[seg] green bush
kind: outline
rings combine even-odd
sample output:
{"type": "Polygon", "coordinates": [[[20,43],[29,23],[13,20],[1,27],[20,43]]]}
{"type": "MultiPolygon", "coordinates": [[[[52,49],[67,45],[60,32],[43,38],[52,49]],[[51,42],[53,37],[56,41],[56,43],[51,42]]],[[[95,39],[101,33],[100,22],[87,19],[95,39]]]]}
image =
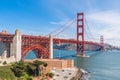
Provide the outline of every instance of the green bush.
{"type": "Polygon", "coordinates": [[[8,63],[5,61],[4,60],[3,65],[6,65],[8,63]]]}
{"type": "Polygon", "coordinates": [[[52,73],[47,73],[46,76],[50,76],[48,77],[53,78],[54,74],[52,73]]]}
{"type": "Polygon", "coordinates": [[[12,65],[11,69],[14,73],[16,77],[21,77],[22,76],[25,71],[26,73],[27,68],[25,63],[20,61],[21,62],[16,62],[13,64],[12,65]]]}
{"type": "Polygon", "coordinates": [[[48,65],[48,64],[44,62],[43,65],[45,67],[49,66],[48,65]]]}
{"type": "Polygon", "coordinates": [[[23,73],[23,75],[19,78],[22,80],[32,80],[32,77],[25,73],[23,73]]]}
{"type": "MultiPolygon", "coordinates": [[[[11,64],[13,65],[9,66],[0,67],[0,80],[32,80],[32,77],[30,76],[37,76],[35,77],[40,76],[40,65],[44,65],[42,66],[46,67],[49,65],[47,63],[40,61],[36,61],[38,60],[34,61],[32,62],[34,63],[30,63],[20,62],[22,61],[13,63],[11,64]]],[[[49,72],[49,76],[51,77],[54,75],[50,73],[49,72]]],[[[6,61],[4,61],[3,64],[6,64],[6,61]]]]}

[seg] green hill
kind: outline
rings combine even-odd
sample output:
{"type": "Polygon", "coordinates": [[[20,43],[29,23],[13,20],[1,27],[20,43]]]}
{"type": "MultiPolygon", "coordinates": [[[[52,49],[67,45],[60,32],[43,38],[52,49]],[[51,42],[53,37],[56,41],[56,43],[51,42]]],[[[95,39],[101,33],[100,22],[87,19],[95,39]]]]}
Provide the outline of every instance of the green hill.
{"type": "Polygon", "coordinates": [[[0,66],[0,80],[16,80],[16,78],[10,68],[10,66],[0,66]]]}

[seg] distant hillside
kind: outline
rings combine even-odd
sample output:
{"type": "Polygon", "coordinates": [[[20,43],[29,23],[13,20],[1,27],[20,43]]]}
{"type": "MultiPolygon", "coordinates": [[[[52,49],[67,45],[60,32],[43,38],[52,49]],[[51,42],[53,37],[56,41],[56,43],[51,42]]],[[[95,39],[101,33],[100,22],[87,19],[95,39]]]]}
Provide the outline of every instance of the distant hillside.
{"type": "Polygon", "coordinates": [[[60,45],[54,44],[54,49],[58,49],[67,50],[75,50],[76,49],[76,45],[72,44],[62,44],[60,45]]]}
{"type": "Polygon", "coordinates": [[[108,44],[105,44],[105,49],[110,50],[120,50],[120,47],[113,46],[108,44]]]}
{"type": "MultiPolygon", "coordinates": [[[[59,44],[54,44],[54,49],[67,50],[76,50],[76,45],[74,44],[63,44],[57,45],[59,44]]],[[[91,45],[85,44],[85,50],[95,50],[93,51],[98,50],[102,47],[97,46],[97,47],[93,45],[91,45]]],[[[115,49],[120,50],[120,49],[114,47],[114,46],[107,44],[105,44],[104,48],[107,50],[111,50],[115,49]]]]}

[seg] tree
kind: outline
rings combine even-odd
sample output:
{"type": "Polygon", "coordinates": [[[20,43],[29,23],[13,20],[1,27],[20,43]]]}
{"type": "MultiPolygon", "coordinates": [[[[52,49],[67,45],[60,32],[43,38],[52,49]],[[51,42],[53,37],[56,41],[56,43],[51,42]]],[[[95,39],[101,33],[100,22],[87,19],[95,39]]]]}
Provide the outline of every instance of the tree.
{"type": "Polygon", "coordinates": [[[26,64],[25,63],[20,61],[21,62],[16,62],[13,64],[12,65],[11,69],[14,73],[16,77],[18,77],[22,76],[23,73],[26,72],[27,68],[26,69],[26,64]]]}
{"type": "Polygon", "coordinates": [[[37,67],[32,63],[28,63],[27,68],[27,73],[32,76],[36,76],[36,69],[37,67]]]}
{"type": "Polygon", "coordinates": [[[50,76],[48,77],[53,78],[54,74],[52,73],[47,73],[46,76],[50,76]]]}
{"type": "Polygon", "coordinates": [[[5,61],[4,60],[3,65],[6,65],[8,63],[5,61]]]}
{"type": "Polygon", "coordinates": [[[44,63],[41,61],[36,60],[34,61],[33,62],[33,63],[36,67],[36,73],[38,77],[40,74],[40,67],[38,67],[44,63]]]}
{"type": "MultiPolygon", "coordinates": [[[[40,76],[40,72],[42,77],[42,72],[44,69],[44,68],[48,66],[48,64],[44,62],[36,60],[34,61],[32,62],[34,63],[29,63],[21,62],[23,61],[13,63],[11,69],[16,77],[20,78],[20,80],[22,79],[23,80],[29,80],[25,78],[27,77],[30,76],[40,76]]],[[[44,75],[45,77],[45,74],[44,75]]]]}
{"type": "Polygon", "coordinates": [[[48,64],[44,62],[43,65],[45,67],[49,66],[48,65],[48,64]]]}
{"type": "Polygon", "coordinates": [[[20,79],[25,80],[32,80],[32,77],[31,77],[27,74],[24,72],[20,78],[20,79]]]}
{"type": "Polygon", "coordinates": [[[41,61],[36,60],[32,62],[34,63],[33,64],[36,66],[42,65],[44,63],[41,61]]]}

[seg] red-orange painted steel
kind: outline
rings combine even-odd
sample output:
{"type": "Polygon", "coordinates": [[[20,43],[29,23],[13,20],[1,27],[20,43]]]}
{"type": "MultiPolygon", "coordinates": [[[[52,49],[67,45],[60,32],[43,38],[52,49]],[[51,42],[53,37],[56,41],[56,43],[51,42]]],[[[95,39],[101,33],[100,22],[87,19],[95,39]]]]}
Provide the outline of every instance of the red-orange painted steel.
{"type": "MultiPolygon", "coordinates": [[[[37,36],[23,35],[22,36],[22,44],[21,42],[22,46],[22,51],[21,56],[22,54],[22,59],[24,59],[24,58],[27,54],[29,51],[34,50],[36,53],[37,51],[37,57],[39,58],[43,57],[44,58],[50,58],[50,51],[49,49],[50,45],[50,41],[49,37],[37,36]]],[[[79,46],[79,44],[82,44],[82,51],[84,52],[84,44],[87,44],[99,46],[103,46],[102,44],[94,42],[86,41],[84,41],[84,36],[83,34],[84,32],[78,32],[78,36],[77,36],[79,39],[79,35],[82,36],[82,40],[76,39],[78,40],[70,39],[65,39],[53,38],[53,42],[56,43],[66,43],[77,44],[77,49],[79,46]]],[[[0,32],[0,42],[12,43],[14,35],[12,34],[1,34],[0,32]]],[[[82,31],[84,30],[84,26],[82,26],[82,30],[82,31]]],[[[82,24],[84,24],[83,19],[82,20],[82,24]]],[[[77,27],[81,27],[81,26],[78,25],[77,27]]],[[[83,53],[80,55],[84,55],[84,53],[83,53]]],[[[78,15],[82,15],[84,14],[80,14],[78,15]]],[[[80,20],[79,18],[78,21],[80,20]]]]}
{"type": "Polygon", "coordinates": [[[76,55],[79,55],[84,56],[84,13],[77,13],[77,44],[76,55]],[[79,44],[79,42],[80,42],[80,43],[79,44]]]}
{"type": "MultiPolygon", "coordinates": [[[[22,36],[22,53],[21,54],[23,59],[27,54],[28,52],[32,50],[36,50],[37,52],[37,57],[40,58],[41,57],[46,58],[50,58],[49,47],[50,46],[49,43],[49,38],[48,37],[38,36],[23,35],[22,36]]],[[[84,41],[79,41],[72,39],[65,39],[53,38],[53,42],[56,43],[66,43],[77,44],[78,45],[82,43],[83,45],[86,44],[94,45],[98,46],[102,46],[102,44],[94,42],[86,41],[82,42],[84,41]]],[[[14,36],[13,34],[0,34],[0,42],[7,42],[11,43],[14,36]]],[[[84,36],[83,34],[82,36],[84,36]]],[[[84,50],[83,48],[82,50],[84,50]]]]}
{"type": "Polygon", "coordinates": [[[42,46],[38,44],[36,44],[34,45],[26,46],[22,47],[22,60],[23,60],[25,56],[26,56],[29,51],[33,50],[38,53],[35,54],[37,54],[37,58],[49,58],[50,55],[49,54],[47,50],[47,49],[42,46]]]}
{"type": "Polygon", "coordinates": [[[49,42],[49,38],[46,37],[36,36],[22,35],[22,59],[24,59],[24,58],[28,52],[32,50],[36,52],[37,53],[37,57],[40,58],[50,58],[49,46],[50,46],[49,42]]]}
{"type": "Polygon", "coordinates": [[[0,33],[0,42],[4,42],[11,43],[13,38],[13,34],[4,34],[0,33]]]}

